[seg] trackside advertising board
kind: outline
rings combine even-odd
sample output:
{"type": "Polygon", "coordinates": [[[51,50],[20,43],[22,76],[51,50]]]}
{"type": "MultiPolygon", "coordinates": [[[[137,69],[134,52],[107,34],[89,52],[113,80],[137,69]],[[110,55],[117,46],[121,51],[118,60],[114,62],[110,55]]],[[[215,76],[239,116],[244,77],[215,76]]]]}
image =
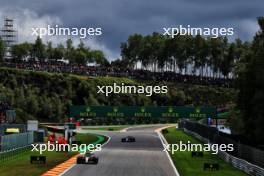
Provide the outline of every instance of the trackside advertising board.
{"type": "Polygon", "coordinates": [[[195,107],[173,106],[162,106],[158,107],[154,106],[71,106],[70,109],[70,115],[71,117],[82,118],[88,118],[105,117],[128,118],[126,117],[135,118],[139,117],[146,118],[193,118],[197,119],[206,118],[216,118],[216,108],[214,107],[195,107]]]}

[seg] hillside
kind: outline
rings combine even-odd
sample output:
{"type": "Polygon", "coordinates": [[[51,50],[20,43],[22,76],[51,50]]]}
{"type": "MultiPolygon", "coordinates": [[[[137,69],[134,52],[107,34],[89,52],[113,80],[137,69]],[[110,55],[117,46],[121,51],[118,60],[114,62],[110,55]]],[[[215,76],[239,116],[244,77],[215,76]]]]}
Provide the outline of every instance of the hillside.
{"type": "Polygon", "coordinates": [[[102,77],[90,77],[65,74],[56,74],[44,72],[40,72],[21,70],[6,68],[0,68],[0,93],[1,97],[6,97],[12,106],[17,110],[18,122],[26,121],[28,119],[37,119],[41,121],[62,121],[68,113],[70,105],[135,105],[139,106],[144,105],[216,105],[218,106],[234,100],[237,92],[233,89],[218,87],[194,85],[180,84],[169,82],[143,82],[138,80],[134,80],[126,78],[102,77]],[[106,97],[102,94],[97,94],[97,85],[112,85],[114,82],[118,84],[124,83],[128,85],[167,85],[169,91],[167,95],[154,95],[150,97],[146,97],[145,95],[133,94],[112,94],[108,97],[106,97]]]}

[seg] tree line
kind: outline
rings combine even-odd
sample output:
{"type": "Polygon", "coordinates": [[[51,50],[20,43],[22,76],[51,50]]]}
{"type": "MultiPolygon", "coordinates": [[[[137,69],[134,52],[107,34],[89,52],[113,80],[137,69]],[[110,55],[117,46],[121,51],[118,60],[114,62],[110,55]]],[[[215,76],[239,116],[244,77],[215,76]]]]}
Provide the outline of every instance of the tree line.
{"type": "Polygon", "coordinates": [[[136,34],[129,36],[128,40],[121,44],[121,53],[122,59],[114,62],[120,65],[127,65],[131,68],[138,68],[154,71],[164,72],[165,71],[171,71],[183,74],[217,77],[233,77],[236,63],[240,61],[244,57],[250,46],[250,42],[243,42],[239,39],[237,39],[233,42],[229,42],[226,37],[210,38],[206,38],[199,35],[195,36],[187,35],[178,35],[173,38],[155,32],[150,35],[143,36],[140,34],[136,34]]]}
{"type": "MultiPolygon", "coordinates": [[[[12,56],[14,61],[18,62],[25,59],[34,60],[38,60],[42,62],[46,61],[57,61],[62,59],[67,60],[71,63],[85,65],[88,63],[94,63],[98,65],[105,65],[109,64],[109,63],[104,54],[101,50],[93,50],[86,46],[81,40],[77,47],[74,47],[72,39],[67,39],[65,46],[61,43],[54,47],[51,41],[46,44],[45,45],[39,36],[34,43],[30,43],[26,42],[19,44],[15,44],[11,46],[10,53],[12,56]]],[[[4,58],[5,49],[3,41],[0,41],[0,58],[4,58]]]]}
{"type": "MultiPolygon", "coordinates": [[[[241,60],[247,55],[251,45],[251,42],[243,42],[239,39],[237,39],[233,42],[229,42],[226,37],[210,38],[206,38],[199,35],[195,36],[187,35],[178,35],[173,38],[155,32],[150,35],[144,36],[140,34],[136,34],[129,36],[126,42],[121,43],[121,58],[111,62],[111,67],[122,68],[136,69],[138,68],[156,72],[172,71],[176,73],[214,77],[214,78],[221,77],[229,78],[236,76],[236,70],[241,67],[238,67],[241,60]]],[[[88,47],[81,41],[77,47],[74,47],[71,39],[68,39],[65,44],[58,44],[55,48],[51,42],[44,44],[40,38],[35,39],[35,43],[29,43],[27,42],[13,45],[10,52],[15,61],[20,61],[26,58],[43,61],[46,60],[52,60],[56,61],[62,59],[68,60],[70,63],[74,63],[84,65],[88,63],[96,63],[97,65],[110,66],[109,62],[102,51],[98,50],[93,50],[88,47]]],[[[3,58],[5,52],[3,41],[0,41],[0,58],[3,58]]]]}

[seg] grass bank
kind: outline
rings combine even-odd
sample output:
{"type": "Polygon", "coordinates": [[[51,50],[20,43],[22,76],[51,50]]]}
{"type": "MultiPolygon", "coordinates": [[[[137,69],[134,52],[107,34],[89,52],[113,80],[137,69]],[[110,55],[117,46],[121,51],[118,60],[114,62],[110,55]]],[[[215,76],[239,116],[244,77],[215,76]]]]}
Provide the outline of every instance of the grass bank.
{"type": "MultiPolygon", "coordinates": [[[[179,106],[184,105],[198,105],[202,104],[213,105],[219,105],[231,102],[235,99],[236,90],[227,88],[212,86],[207,86],[184,84],[173,82],[169,82],[161,81],[157,82],[153,81],[145,81],[126,78],[102,77],[97,77],[93,78],[85,76],[66,74],[52,73],[31,71],[6,68],[0,68],[0,98],[5,98],[16,111],[16,117],[17,123],[21,123],[26,122],[31,119],[36,119],[42,122],[64,122],[69,111],[70,105],[91,105],[106,106],[110,105],[115,106],[141,106],[145,105],[162,106],[175,105],[179,106]],[[143,94],[111,94],[108,98],[104,94],[98,93],[97,86],[113,85],[115,83],[120,84],[139,86],[137,85],[148,86],[168,86],[168,94],[153,94],[153,96],[149,97],[143,94]]],[[[106,123],[102,122],[96,125],[113,124],[113,122],[106,123]]]]}
{"type": "MultiPolygon", "coordinates": [[[[38,176],[50,169],[63,162],[67,160],[77,153],[73,152],[48,152],[46,151],[41,155],[46,156],[47,162],[46,160],[46,164],[30,164],[30,156],[35,155],[39,155],[39,153],[34,151],[35,152],[33,152],[29,150],[23,153],[16,157],[4,162],[0,162],[0,175],[3,176],[38,176]]],[[[80,140],[82,144],[87,144],[87,145],[98,141],[98,137],[96,135],[92,134],[77,134],[76,140],[80,140]]],[[[104,137],[102,138],[105,139],[101,142],[104,143],[107,139],[108,138],[104,137]]]]}
{"type": "MultiPolygon", "coordinates": [[[[170,153],[173,161],[175,165],[181,176],[235,176],[246,176],[247,174],[235,168],[221,159],[216,155],[212,154],[208,152],[204,152],[204,157],[191,157],[191,151],[176,151],[174,154],[170,153]],[[220,167],[219,171],[204,171],[203,169],[203,165],[205,162],[214,163],[218,163],[220,167]]],[[[194,144],[200,144],[201,142],[193,137],[179,130],[174,127],[170,128],[168,128],[168,133],[164,134],[164,136],[167,140],[169,144],[179,144],[180,140],[182,143],[186,143],[189,141],[194,144]]]]}

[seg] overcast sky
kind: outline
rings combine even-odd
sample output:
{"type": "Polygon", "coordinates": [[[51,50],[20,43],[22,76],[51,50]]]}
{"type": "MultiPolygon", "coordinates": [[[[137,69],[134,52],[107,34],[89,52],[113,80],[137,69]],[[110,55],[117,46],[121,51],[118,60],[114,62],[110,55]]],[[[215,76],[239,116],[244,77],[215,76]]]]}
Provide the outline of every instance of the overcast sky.
{"type": "MultiPolygon", "coordinates": [[[[258,0],[251,1],[247,0],[223,0],[219,1],[205,0],[151,0],[147,1],[139,0],[98,0],[96,1],[86,0],[0,0],[0,20],[3,20],[4,16],[12,16],[16,21],[17,27],[19,31],[19,42],[32,41],[36,38],[31,36],[31,27],[46,27],[48,24],[53,25],[57,24],[63,27],[102,27],[103,35],[96,37],[89,37],[83,41],[92,48],[96,49],[100,49],[104,51],[108,59],[112,60],[120,56],[120,43],[126,41],[129,35],[136,33],[149,34],[155,31],[162,32],[162,27],[170,27],[189,24],[193,27],[234,27],[234,38],[238,37],[244,40],[251,40],[258,28],[256,21],[256,17],[264,15],[264,0],[258,0]]],[[[45,38],[45,40],[52,40],[54,43],[63,42],[67,39],[63,37],[45,38]]],[[[78,43],[79,39],[75,38],[73,42],[78,43]]]]}

